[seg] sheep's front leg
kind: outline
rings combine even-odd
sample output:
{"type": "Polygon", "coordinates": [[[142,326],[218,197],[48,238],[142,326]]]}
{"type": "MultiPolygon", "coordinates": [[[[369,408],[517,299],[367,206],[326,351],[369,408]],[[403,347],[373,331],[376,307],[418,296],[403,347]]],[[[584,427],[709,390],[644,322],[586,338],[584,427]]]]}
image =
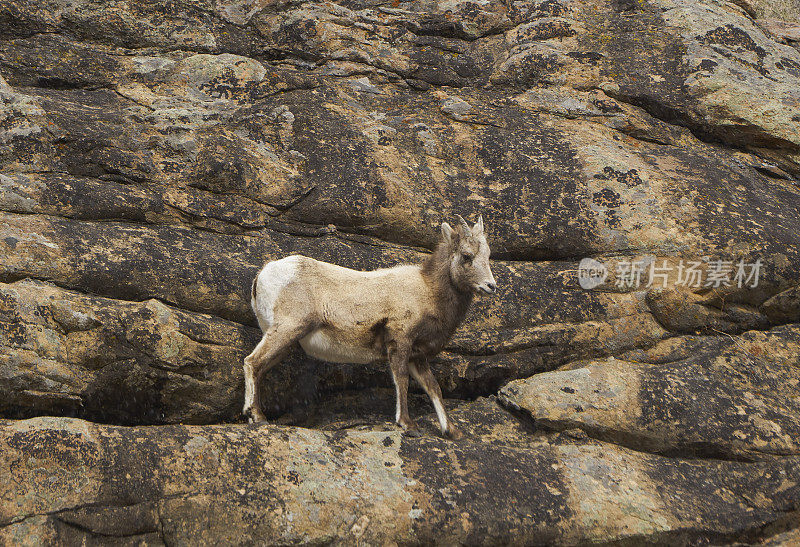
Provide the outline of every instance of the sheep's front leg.
{"type": "Polygon", "coordinates": [[[402,427],[406,435],[413,436],[421,436],[416,424],[411,419],[408,412],[407,397],[409,378],[409,372],[408,361],[410,354],[410,348],[402,347],[389,348],[389,362],[396,390],[396,423],[402,427]]]}
{"type": "Polygon", "coordinates": [[[452,422],[447,414],[443,402],[441,389],[436,379],[431,370],[425,357],[421,357],[409,363],[410,372],[428,395],[432,402],[436,412],[442,434],[451,439],[456,440],[462,437],[462,433],[452,422]]]}

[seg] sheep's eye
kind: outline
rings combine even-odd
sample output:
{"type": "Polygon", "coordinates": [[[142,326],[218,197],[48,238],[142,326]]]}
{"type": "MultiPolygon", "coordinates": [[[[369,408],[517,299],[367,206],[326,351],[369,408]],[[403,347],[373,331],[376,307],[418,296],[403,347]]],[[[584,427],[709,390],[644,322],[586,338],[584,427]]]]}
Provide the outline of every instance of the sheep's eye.
{"type": "Polygon", "coordinates": [[[473,255],[466,253],[462,253],[461,257],[463,262],[467,263],[472,261],[474,257],[473,256],[473,255]]]}

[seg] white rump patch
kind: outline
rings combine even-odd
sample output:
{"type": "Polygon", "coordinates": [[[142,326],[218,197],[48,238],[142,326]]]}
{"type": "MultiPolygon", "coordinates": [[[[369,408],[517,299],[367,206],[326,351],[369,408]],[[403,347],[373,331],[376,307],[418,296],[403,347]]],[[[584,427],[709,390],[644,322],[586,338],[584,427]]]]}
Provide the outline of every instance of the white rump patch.
{"type": "Polygon", "coordinates": [[[295,255],[267,263],[258,274],[256,284],[256,297],[250,301],[262,331],[266,331],[274,323],[274,306],[281,292],[289,283],[295,279],[300,256],[295,255]]]}

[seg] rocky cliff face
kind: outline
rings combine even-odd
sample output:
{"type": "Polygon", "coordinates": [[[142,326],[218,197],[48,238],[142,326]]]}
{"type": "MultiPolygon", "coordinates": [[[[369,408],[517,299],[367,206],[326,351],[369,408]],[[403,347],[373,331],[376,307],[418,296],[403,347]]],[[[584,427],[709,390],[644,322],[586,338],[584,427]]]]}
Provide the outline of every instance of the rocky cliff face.
{"type": "MultiPolygon", "coordinates": [[[[633,0],[570,0],[409,2],[129,1],[5,0],[0,6],[0,465],[0,541],[83,543],[400,543],[773,542],[794,541],[800,526],[800,15],[796,2],[633,0]],[[296,252],[360,270],[420,260],[435,243],[440,221],[480,212],[486,220],[500,294],[477,303],[445,352],[432,364],[465,440],[439,439],[429,418],[424,439],[403,438],[392,424],[393,394],[389,372],[380,367],[330,365],[296,354],[268,374],[263,401],[274,425],[239,424],[243,392],[241,362],[260,337],[249,303],[249,283],[264,261],[296,252]],[[588,291],[577,276],[581,258],[593,258],[607,273],[588,291]],[[739,265],[758,265],[759,278],[737,276],[739,265]],[[698,287],[686,282],[688,268],[702,277],[698,287]]],[[[420,394],[412,396],[412,412],[430,415],[429,402],[420,394]]]]}

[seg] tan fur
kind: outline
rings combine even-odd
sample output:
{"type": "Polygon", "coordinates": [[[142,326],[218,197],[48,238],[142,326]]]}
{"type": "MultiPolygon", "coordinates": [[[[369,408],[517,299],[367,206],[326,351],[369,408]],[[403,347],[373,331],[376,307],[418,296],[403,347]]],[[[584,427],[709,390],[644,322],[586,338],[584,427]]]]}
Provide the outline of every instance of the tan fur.
{"type": "Polygon", "coordinates": [[[441,398],[441,391],[427,364],[427,359],[439,352],[463,318],[475,292],[494,292],[495,284],[489,265],[489,248],[484,235],[482,218],[472,229],[459,217],[459,226],[454,230],[446,223],[442,224],[443,240],[432,255],[421,265],[409,265],[366,272],[358,271],[300,256],[294,256],[266,264],[253,283],[253,305],[264,333],[262,340],[245,360],[246,389],[244,411],[254,422],[265,419],[259,407],[257,386],[264,373],[280,361],[292,344],[298,342],[309,355],[335,362],[380,363],[388,360],[397,390],[397,422],[410,434],[416,434],[416,428],[407,411],[407,388],[409,374],[413,375],[433,401],[443,433],[453,437],[460,435],[447,416],[441,398]]]}

